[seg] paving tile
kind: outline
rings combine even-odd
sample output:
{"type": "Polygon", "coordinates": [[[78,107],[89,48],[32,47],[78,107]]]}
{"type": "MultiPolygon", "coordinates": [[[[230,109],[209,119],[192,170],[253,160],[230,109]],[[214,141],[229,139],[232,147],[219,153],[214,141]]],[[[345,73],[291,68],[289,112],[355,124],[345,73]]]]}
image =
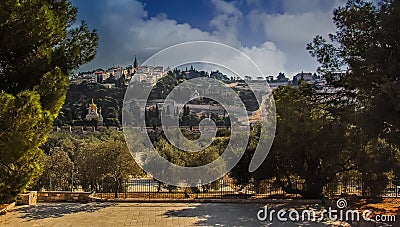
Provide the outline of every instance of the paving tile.
{"type": "MultiPolygon", "coordinates": [[[[202,203],[200,204],[190,203],[103,203],[75,204],[71,203],[54,203],[52,204],[40,203],[36,207],[30,207],[25,206],[20,207],[7,214],[0,217],[0,226],[30,226],[44,227],[53,226],[82,226],[86,227],[95,226],[160,226],[164,227],[175,226],[270,226],[299,226],[299,223],[260,222],[256,217],[258,210],[263,206],[256,204],[234,204],[202,203]]],[[[308,223],[307,226],[328,226],[327,224],[321,223],[308,223]]]]}

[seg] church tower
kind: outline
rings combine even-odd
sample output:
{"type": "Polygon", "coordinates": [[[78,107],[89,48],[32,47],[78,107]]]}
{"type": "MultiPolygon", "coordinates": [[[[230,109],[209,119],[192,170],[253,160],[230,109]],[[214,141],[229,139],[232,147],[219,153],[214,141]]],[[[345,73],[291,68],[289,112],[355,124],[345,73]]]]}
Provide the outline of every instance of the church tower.
{"type": "Polygon", "coordinates": [[[138,64],[136,56],[135,55],[134,64],[133,65],[135,70],[139,69],[138,68],[138,64]]]}

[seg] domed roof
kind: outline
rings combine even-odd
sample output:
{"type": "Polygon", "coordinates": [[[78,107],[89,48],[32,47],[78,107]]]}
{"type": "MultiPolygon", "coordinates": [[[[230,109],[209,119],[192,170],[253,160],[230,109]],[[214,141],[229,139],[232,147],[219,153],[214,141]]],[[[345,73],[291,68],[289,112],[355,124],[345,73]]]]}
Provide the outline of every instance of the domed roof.
{"type": "Polygon", "coordinates": [[[92,98],[92,102],[93,103],[89,104],[89,109],[97,109],[97,105],[95,104],[93,99],[92,98]]]}

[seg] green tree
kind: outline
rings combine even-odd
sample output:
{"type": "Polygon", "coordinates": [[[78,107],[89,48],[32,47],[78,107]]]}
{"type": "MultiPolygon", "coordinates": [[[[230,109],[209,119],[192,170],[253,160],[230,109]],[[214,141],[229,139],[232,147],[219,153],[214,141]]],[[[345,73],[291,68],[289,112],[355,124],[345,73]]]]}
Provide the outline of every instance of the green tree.
{"type": "Polygon", "coordinates": [[[76,160],[76,167],[82,187],[86,190],[105,190],[104,186],[101,182],[107,182],[107,179],[110,179],[112,183],[109,190],[115,193],[115,196],[118,197],[118,192],[122,192],[122,183],[132,177],[142,176],[143,172],[131,155],[126,144],[121,135],[116,135],[112,133],[102,135],[101,138],[90,137],[83,140],[78,149],[76,160]]]}
{"type": "MultiPolygon", "coordinates": [[[[230,176],[235,179],[237,184],[241,186],[242,188],[246,186],[251,180],[256,178],[260,178],[264,179],[273,177],[275,173],[274,171],[266,169],[267,165],[263,165],[254,173],[250,173],[248,170],[250,163],[256,149],[259,139],[259,130],[251,130],[248,144],[246,150],[238,163],[231,171],[230,176]]],[[[271,162],[270,157],[272,155],[268,155],[266,162],[271,162]]],[[[228,130],[228,134],[229,137],[230,132],[228,130]]]]}
{"type": "MultiPolygon", "coordinates": [[[[287,193],[296,193],[308,198],[323,198],[323,188],[330,182],[337,180],[340,174],[355,171],[362,174],[369,181],[364,181],[364,187],[368,188],[369,194],[378,195],[386,185],[388,181],[388,176],[395,160],[390,157],[394,149],[383,140],[375,141],[368,138],[360,127],[349,123],[347,118],[354,115],[354,106],[351,102],[347,105],[332,103],[330,99],[315,93],[312,85],[302,82],[299,89],[288,87],[281,87],[275,90],[274,94],[278,118],[276,135],[270,156],[274,159],[271,163],[275,163],[275,179],[287,193]],[[304,181],[304,185],[298,186],[292,181],[304,181]]],[[[267,169],[272,169],[266,161],[267,169]]],[[[256,174],[255,178],[261,179],[256,174]]]]}
{"type": "MultiPolygon", "coordinates": [[[[331,42],[329,44],[322,36],[318,36],[306,47],[310,52],[321,64],[325,75],[329,78],[333,78],[333,71],[345,67],[349,69],[343,77],[334,79],[334,85],[345,89],[341,92],[357,103],[357,115],[353,117],[353,124],[359,126],[368,137],[366,144],[370,141],[377,141],[382,139],[386,142],[398,147],[400,146],[399,138],[400,134],[400,83],[400,26],[400,2],[395,0],[383,0],[375,6],[373,3],[360,0],[349,0],[346,5],[335,10],[333,19],[337,29],[336,33],[330,35],[331,42]]],[[[398,149],[390,155],[392,160],[399,156],[398,149]]],[[[398,159],[394,165],[400,166],[398,159]]]]}
{"type": "Polygon", "coordinates": [[[74,169],[74,165],[67,153],[60,147],[55,147],[50,153],[49,155],[43,155],[44,159],[43,166],[44,166],[44,170],[41,176],[38,181],[37,185],[47,188],[50,190],[70,190],[72,183],[71,181],[73,176],[72,176],[74,169]]]}
{"type": "Polygon", "coordinates": [[[118,192],[121,192],[123,189],[122,184],[131,177],[143,176],[144,174],[140,167],[136,163],[129,151],[124,141],[119,141],[112,140],[103,142],[101,147],[102,151],[101,154],[107,161],[105,175],[112,180],[113,184],[113,190],[115,194],[115,198],[118,198],[118,192]]]}
{"type": "Polygon", "coordinates": [[[100,147],[101,141],[93,136],[88,137],[80,139],[77,147],[76,154],[76,160],[75,164],[77,172],[77,176],[81,185],[84,190],[100,190],[100,182],[104,177],[106,169],[107,161],[102,157],[100,153],[101,151],[100,147]]]}
{"type": "Polygon", "coordinates": [[[64,101],[68,83],[68,75],[72,70],[94,58],[97,45],[97,35],[95,31],[90,31],[84,23],[75,27],[75,22],[77,9],[67,0],[59,0],[17,1],[5,0],[0,6],[0,129],[0,203],[9,202],[33,183],[42,171],[40,160],[42,152],[39,147],[43,144],[64,101]]]}
{"type": "Polygon", "coordinates": [[[281,87],[274,91],[274,95],[278,118],[276,135],[272,149],[271,156],[275,158],[276,170],[276,178],[278,182],[285,191],[289,193],[297,193],[309,198],[321,198],[323,191],[323,187],[330,181],[334,180],[337,173],[354,169],[356,164],[351,160],[353,150],[348,146],[346,135],[348,134],[347,125],[342,118],[333,114],[337,109],[315,94],[313,87],[303,82],[298,89],[287,87],[281,87]],[[294,179],[304,180],[305,184],[305,188],[300,188],[292,182],[294,179]]]}
{"type": "Polygon", "coordinates": [[[41,147],[44,153],[42,156],[43,162],[43,172],[36,183],[32,188],[36,190],[41,190],[42,188],[50,190],[68,190],[73,189],[73,187],[77,182],[74,177],[76,175],[76,171],[74,167],[75,157],[75,152],[77,148],[78,139],[73,137],[70,133],[51,133],[48,137],[46,141],[41,147]]]}
{"type": "Polygon", "coordinates": [[[382,164],[386,158],[383,154],[390,150],[390,146],[384,146],[384,140],[379,143],[370,142],[370,147],[363,146],[368,142],[368,138],[364,135],[359,127],[350,124],[347,119],[348,116],[354,116],[354,107],[350,102],[347,106],[330,102],[332,98],[328,98],[315,92],[315,86],[301,82],[298,90],[292,87],[280,87],[273,92],[277,113],[277,127],[274,142],[269,155],[260,168],[253,173],[249,173],[247,169],[251,160],[258,141],[259,131],[252,132],[246,152],[239,163],[233,170],[231,175],[241,184],[245,185],[252,180],[257,184],[266,179],[274,180],[287,194],[299,194],[305,198],[324,198],[324,186],[331,182],[338,180],[341,174],[354,171],[370,177],[369,192],[375,194],[379,194],[379,188],[370,184],[384,183],[388,181],[386,175],[391,171],[387,167],[393,164],[386,159],[386,167],[382,164]]]}
{"type": "Polygon", "coordinates": [[[395,0],[384,0],[377,6],[370,2],[359,0],[350,0],[344,7],[340,7],[334,11],[334,21],[338,31],[334,34],[330,35],[332,43],[328,43],[320,36],[316,37],[312,43],[308,44],[308,49],[312,55],[316,57],[328,74],[342,66],[350,68],[338,85],[347,88],[347,92],[352,92],[356,97],[360,105],[360,113],[357,124],[362,126],[371,137],[382,137],[399,146],[400,121],[399,117],[400,111],[400,86],[398,82],[400,78],[400,29],[398,25],[400,21],[400,2],[395,0]]]}

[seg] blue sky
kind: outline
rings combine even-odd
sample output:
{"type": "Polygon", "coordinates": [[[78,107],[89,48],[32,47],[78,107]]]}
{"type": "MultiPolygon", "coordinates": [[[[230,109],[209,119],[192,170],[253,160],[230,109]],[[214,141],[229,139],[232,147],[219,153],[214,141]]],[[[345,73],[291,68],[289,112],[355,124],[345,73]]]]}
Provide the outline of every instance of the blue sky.
{"type": "Polygon", "coordinates": [[[301,71],[314,72],[318,65],[305,49],[306,44],[317,34],[326,35],[335,31],[332,21],[332,13],[334,8],[344,4],[344,0],[209,0],[112,0],[72,0],[73,4],[78,7],[78,20],[85,20],[91,28],[97,28],[99,36],[99,49],[95,60],[88,64],[81,67],[80,71],[98,68],[105,68],[115,65],[125,66],[131,64],[135,55],[141,63],[153,54],[169,46],[188,41],[207,40],[220,42],[234,47],[248,55],[260,67],[264,74],[276,76],[280,71],[291,77],[294,74],[301,71]]]}

